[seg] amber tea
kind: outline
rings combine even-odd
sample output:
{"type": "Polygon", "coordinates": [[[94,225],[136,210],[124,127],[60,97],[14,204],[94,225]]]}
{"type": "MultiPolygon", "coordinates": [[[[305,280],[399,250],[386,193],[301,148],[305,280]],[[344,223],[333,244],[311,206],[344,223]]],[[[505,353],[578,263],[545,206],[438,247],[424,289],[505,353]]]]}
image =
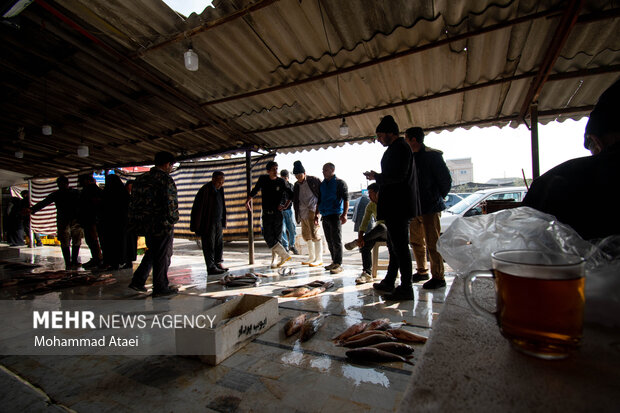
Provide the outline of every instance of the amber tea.
{"type": "Polygon", "coordinates": [[[520,351],[540,358],[555,359],[567,357],[571,351],[578,347],[581,339],[585,298],[584,260],[580,257],[568,254],[559,254],[525,250],[509,250],[492,253],[493,276],[487,271],[473,271],[466,279],[466,297],[471,306],[480,314],[491,315],[472,299],[473,283],[477,277],[495,278],[497,310],[494,314],[502,334],[520,351]]]}
{"type": "Polygon", "coordinates": [[[563,355],[578,346],[582,335],[584,299],[584,278],[562,279],[534,279],[507,274],[500,271],[495,271],[495,279],[497,295],[497,318],[502,334],[525,352],[542,353],[552,355],[563,355]]]}

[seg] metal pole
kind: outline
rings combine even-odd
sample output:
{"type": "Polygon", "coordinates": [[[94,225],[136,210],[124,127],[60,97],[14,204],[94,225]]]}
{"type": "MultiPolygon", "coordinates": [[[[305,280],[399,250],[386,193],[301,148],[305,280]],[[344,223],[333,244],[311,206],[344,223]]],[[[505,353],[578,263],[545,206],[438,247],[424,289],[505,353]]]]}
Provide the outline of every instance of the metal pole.
{"type": "Polygon", "coordinates": [[[531,140],[532,162],[532,178],[534,179],[540,176],[539,159],[539,150],[538,127],[538,115],[537,104],[531,104],[530,108],[531,132],[531,140]]]}
{"type": "MultiPolygon", "coordinates": [[[[29,224],[29,229],[28,227],[29,233],[29,246],[30,248],[34,248],[34,241],[33,236],[34,234],[32,228],[32,220],[31,222],[32,217],[30,216],[28,220],[29,224]]],[[[32,207],[31,206],[32,196],[32,180],[30,179],[29,178],[28,183],[29,203],[28,208],[32,207]]]]}
{"type": "MultiPolygon", "coordinates": [[[[249,263],[250,265],[254,264],[254,244],[253,221],[253,209],[248,211],[248,243],[249,263]]],[[[248,196],[251,190],[252,181],[251,162],[251,150],[247,149],[246,152],[246,185],[248,196]]]]}

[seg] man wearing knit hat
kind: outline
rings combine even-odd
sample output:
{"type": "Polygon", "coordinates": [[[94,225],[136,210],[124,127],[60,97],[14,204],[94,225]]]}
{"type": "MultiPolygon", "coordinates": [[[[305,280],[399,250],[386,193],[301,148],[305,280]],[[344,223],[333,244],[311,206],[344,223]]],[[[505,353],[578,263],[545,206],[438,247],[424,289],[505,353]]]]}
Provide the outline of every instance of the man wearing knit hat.
{"type": "Polygon", "coordinates": [[[304,265],[308,265],[312,267],[323,266],[322,257],[323,253],[322,240],[319,234],[319,226],[318,222],[315,218],[319,195],[320,179],[314,176],[306,175],[305,169],[300,161],[295,161],[293,171],[297,181],[294,185],[293,192],[293,204],[295,212],[296,221],[301,224],[302,232],[302,237],[306,242],[308,246],[308,259],[301,263],[304,265]]]}
{"type": "Polygon", "coordinates": [[[380,283],[376,283],[372,286],[377,290],[392,293],[385,296],[386,300],[413,300],[412,275],[412,261],[409,246],[409,223],[412,218],[420,214],[419,194],[416,169],[413,154],[410,147],[399,134],[399,128],[393,117],[388,115],[383,118],[376,129],[378,141],[387,148],[381,160],[381,174],[373,171],[363,173],[368,180],[376,180],[380,187],[380,194],[377,204],[377,219],[384,220],[387,228],[388,236],[389,263],[386,276],[380,283]],[[400,269],[401,283],[398,287],[394,288],[397,274],[400,269]]]}
{"type": "Polygon", "coordinates": [[[618,80],[603,93],[590,115],[586,128],[584,146],[591,151],[592,156],[573,159],[560,164],[534,180],[522,204],[553,215],[561,222],[569,225],[585,239],[597,239],[620,233],[620,220],[609,214],[611,200],[617,197],[617,186],[620,181],[620,80],[618,80]]]}

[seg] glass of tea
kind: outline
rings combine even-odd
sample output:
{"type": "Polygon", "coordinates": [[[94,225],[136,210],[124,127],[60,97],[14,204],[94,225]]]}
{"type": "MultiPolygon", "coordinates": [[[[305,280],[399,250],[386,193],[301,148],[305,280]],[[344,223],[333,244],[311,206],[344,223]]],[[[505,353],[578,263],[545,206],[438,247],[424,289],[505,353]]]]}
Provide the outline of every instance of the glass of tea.
{"type": "Polygon", "coordinates": [[[585,281],[584,274],[585,263],[583,258],[576,255],[553,253],[531,250],[505,250],[492,253],[492,271],[474,271],[465,278],[465,297],[472,308],[478,313],[496,320],[503,336],[508,339],[517,350],[530,355],[545,359],[560,359],[566,357],[579,346],[582,335],[583,316],[585,299],[584,292],[585,281]],[[495,283],[496,299],[496,311],[493,313],[480,306],[473,297],[475,280],[479,278],[493,278],[495,283]]]}

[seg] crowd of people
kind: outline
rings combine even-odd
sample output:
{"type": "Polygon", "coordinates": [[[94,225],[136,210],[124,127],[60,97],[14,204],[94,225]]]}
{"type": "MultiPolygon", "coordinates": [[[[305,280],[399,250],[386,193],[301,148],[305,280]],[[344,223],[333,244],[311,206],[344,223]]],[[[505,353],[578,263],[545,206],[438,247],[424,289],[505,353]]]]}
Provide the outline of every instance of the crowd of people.
{"type": "MultiPolygon", "coordinates": [[[[29,216],[54,202],[57,212],[57,231],[66,267],[118,269],[131,266],[136,257],[136,236],[145,235],[147,250],[128,287],[146,293],[145,282],[153,270],[153,296],[177,294],[177,288],[169,284],[167,274],[172,254],[173,228],[179,217],[177,191],[171,172],[175,157],[167,151],[155,154],[154,168],[124,185],[117,175],[106,175],[105,189],[100,189],[91,174],[79,175],[80,191],[69,187],[69,181],[64,175],[57,179],[58,190],[31,207],[27,192],[22,200],[12,202],[10,211],[17,226],[12,233],[11,245],[23,245],[24,228],[29,228],[29,216]],[[82,237],[91,251],[91,260],[81,265],[78,258],[82,237]]],[[[408,128],[402,138],[397,122],[389,115],[382,118],[376,129],[377,139],[386,149],[381,160],[381,171],[363,172],[367,179],[374,182],[368,186],[368,196],[361,199],[354,212],[356,239],[343,245],[348,249],[360,248],[363,269],[355,282],[360,284],[373,282],[371,252],[376,242],[385,241],[390,254],[386,276],[372,286],[389,300],[413,300],[413,283],[424,281],[423,289],[445,288],[443,259],[436,248],[440,233],[440,215],[445,206],[444,199],[451,186],[451,177],[441,152],[424,144],[424,131],[418,127],[408,128]],[[414,274],[410,244],[417,267],[414,274]],[[395,285],[400,273],[400,285],[395,285]]],[[[300,161],[295,161],[292,172],[297,181],[291,185],[287,169],[278,174],[278,164],[271,160],[246,199],[246,209],[253,210],[253,197],[262,194],[262,231],[265,242],[272,252],[271,268],[279,268],[297,254],[295,223],[301,225],[301,236],[308,248],[308,256],[301,264],[313,267],[323,266],[323,235],[332,261],[323,268],[333,274],[342,272],[343,247],[342,225],[346,223],[349,200],[347,184],[335,175],[336,166],[329,161],[322,166],[323,179],[308,174],[300,161]]],[[[573,227],[584,239],[599,238],[620,233],[617,219],[609,223],[605,214],[592,213],[591,208],[605,205],[606,190],[620,177],[618,150],[620,135],[616,118],[620,94],[620,80],[603,94],[591,114],[586,128],[584,145],[594,156],[571,160],[551,170],[533,182],[523,204],[554,215],[561,221],[573,227]]],[[[208,275],[224,274],[229,269],[223,266],[223,231],[226,225],[225,177],[223,171],[214,171],[210,181],[201,187],[195,197],[191,212],[190,229],[200,237],[208,275]]]]}

